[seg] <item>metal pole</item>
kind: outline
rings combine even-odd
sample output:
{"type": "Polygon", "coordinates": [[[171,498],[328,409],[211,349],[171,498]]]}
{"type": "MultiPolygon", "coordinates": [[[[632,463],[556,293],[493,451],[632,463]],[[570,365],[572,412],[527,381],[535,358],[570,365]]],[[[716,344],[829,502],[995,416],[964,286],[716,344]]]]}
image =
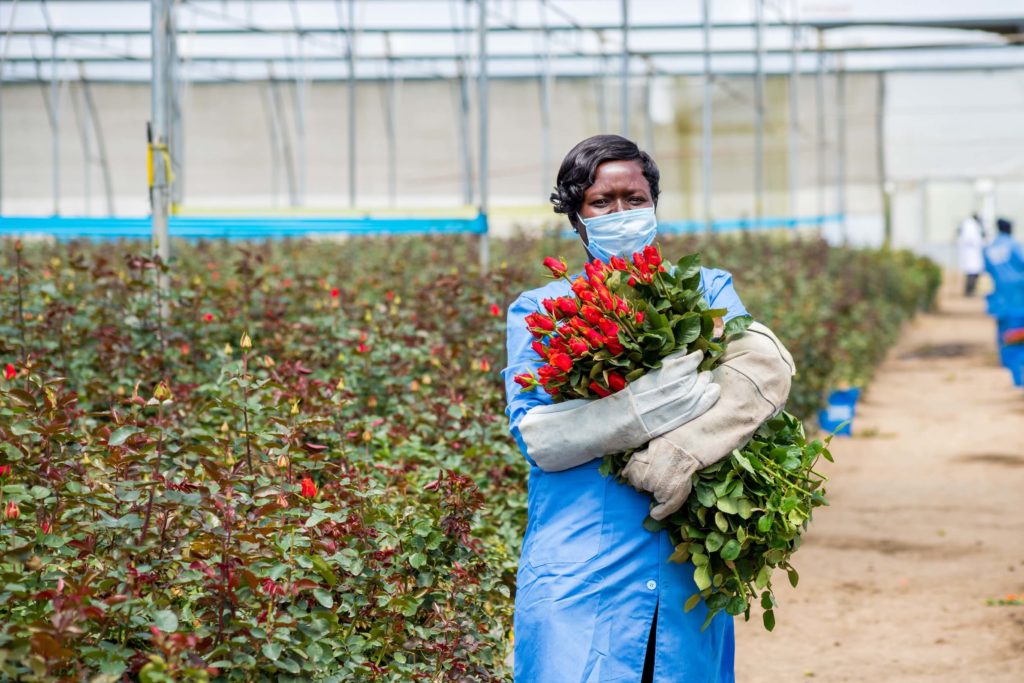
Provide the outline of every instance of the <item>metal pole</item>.
{"type": "Polygon", "coordinates": [[[96,147],[104,184],[107,208],[107,214],[112,217],[115,213],[115,209],[109,161],[102,129],[92,95],[90,85],[87,79],[84,65],[79,61],[80,81],[84,100],[89,116],[96,142],[96,147]]]}
{"type": "Polygon", "coordinates": [[[289,205],[293,207],[298,206],[298,188],[296,178],[295,156],[289,130],[284,120],[284,106],[278,82],[272,78],[269,82],[271,89],[274,117],[278,123],[280,135],[282,155],[285,162],[285,169],[289,200],[289,205]]]}
{"type": "Polygon", "coordinates": [[[542,201],[546,201],[550,185],[550,179],[548,175],[551,171],[551,108],[552,86],[550,39],[550,32],[548,28],[547,0],[540,0],[540,8],[541,20],[543,28],[543,53],[542,72],[540,80],[541,90],[541,159],[540,180],[542,201]]]}
{"type": "MultiPolygon", "coordinates": [[[[458,61],[459,89],[459,139],[462,162],[463,190],[463,205],[468,206],[472,205],[474,200],[472,151],[470,137],[470,89],[469,60],[470,42],[468,33],[463,33],[458,61]]],[[[463,28],[468,29],[470,10],[472,0],[463,0],[463,28]]]]}
{"type": "Polygon", "coordinates": [[[824,37],[820,28],[817,32],[817,66],[815,86],[816,113],[817,171],[817,186],[818,201],[817,211],[820,221],[825,214],[825,159],[827,147],[827,142],[825,138],[825,108],[824,85],[825,58],[824,47],[824,37]]]}
{"type": "Polygon", "coordinates": [[[713,223],[711,202],[712,190],[712,124],[712,90],[713,86],[711,66],[711,0],[703,0],[702,4],[704,65],[702,133],[703,180],[702,184],[703,204],[703,214],[706,232],[711,232],[713,228],[713,223]]]}
{"type": "Polygon", "coordinates": [[[755,12],[755,43],[756,47],[755,86],[755,201],[754,212],[755,220],[759,223],[764,213],[764,135],[765,87],[763,35],[764,31],[763,0],[753,0],[755,12]]]}
{"type": "Polygon", "coordinates": [[[622,135],[629,139],[630,123],[630,101],[629,94],[630,90],[629,75],[630,58],[629,47],[629,0],[622,0],[622,78],[621,86],[622,128],[622,135]]]}
{"type": "Polygon", "coordinates": [[[388,57],[387,66],[387,76],[385,86],[385,118],[387,142],[388,170],[388,190],[389,204],[392,208],[397,204],[397,160],[396,119],[397,113],[395,68],[392,53],[390,34],[384,34],[385,53],[388,57]]]}
{"type": "Polygon", "coordinates": [[[73,89],[69,88],[69,95],[76,123],[79,131],[82,150],[82,175],[83,197],[83,215],[91,215],[91,206],[90,167],[92,157],[90,141],[90,127],[88,119],[88,110],[80,103],[80,99],[84,99],[82,88],[73,89]]]}
{"type": "MultiPolygon", "coordinates": [[[[151,7],[151,151],[150,155],[152,184],[151,190],[152,212],[152,239],[154,254],[166,263],[170,257],[168,227],[168,216],[170,196],[165,161],[168,138],[167,81],[168,38],[170,13],[169,0],[153,0],[151,7]]],[[[166,275],[159,275],[157,279],[159,289],[166,291],[168,284],[166,275]]],[[[160,315],[166,315],[169,309],[165,303],[160,315]]]]}
{"type": "Polygon", "coordinates": [[[792,0],[791,66],[790,84],[789,91],[790,96],[789,111],[789,164],[790,214],[794,219],[799,217],[800,213],[799,201],[800,185],[800,120],[799,115],[800,103],[799,92],[800,70],[799,66],[800,54],[799,0],[792,0]]]}
{"type": "Polygon", "coordinates": [[[879,182],[881,193],[884,228],[884,246],[891,246],[892,232],[891,199],[887,182],[887,177],[885,153],[885,125],[884,116],[886,100],[886,85],[884,72],[878,72],[878,78],[876,104],[876,156],[878,168],[879,182]]]}
{"type": "Polygon", "coordinates": [[[847,121],[846,106],[846,85],[845,56],[842,52],[837,57],[836,71],[837,145],[837,207],[836,211],[839,217],[841,232],[844,243],[848,242],[848,222],[846,216],[846,165],[847,161],[846,140],[846,125],[847,121]]]}
{"type": "Polygon", "coordinates": [[[60,205],[61,189],[60,182],[61,160],[60,135],[60,97],[57,59],[59,42],[55,34],[51,40],[51,68],[50,95],[52,116],[51,120],[52,146],[52,158],[53,170],[52,179],[53,213],[56,217],[60,215],[60,205]]]}
{"type": "Polygon", "coordinates": [[[294,103],[296,115],[295,121],[297,156],[297,205],[302,206],[306,205],[306,181],[307,173],[306,140],[306,94],[307,87],[304,42],[300,33],[297,37],[297,50],[299,58],[298,71],[295,76],[294,86],[294,103]]]}
{"type": "Polygon", "coordinates": [[[184,179],[183,170],[184,160],[183,156],[184,144],[181,114],[181,84],[177,45],[176,22],[172,12],[169,16],[167,78],[168,88],[167,92],[169,119],[169,150],[172,170],[174,178],[170,185],[170,212],[175,215],[183,199],[183,185],[184,179]]]}
{"type": "Polygon", "coordinates": [[[482,273],[486,274],[489,267],[488,203],[489,147],[489,127],[487,53],[487,0],[478,0],[479,79],[478,83],[479,143],[479,213],[484,222],[485,232],[481,234],[479,248],[480,268],[482,273]]]}
{"type": "Polygon", "coordinates": [[[356,202],[357,182],[356,177],[356,157],[357,153],[356,140],[356,87],[355,64],[355,0],[349,0],[348,7],[348,65],[349,69],[348,80],[348,161],[349,187],[349,206],[355,208],[356,202]]]}

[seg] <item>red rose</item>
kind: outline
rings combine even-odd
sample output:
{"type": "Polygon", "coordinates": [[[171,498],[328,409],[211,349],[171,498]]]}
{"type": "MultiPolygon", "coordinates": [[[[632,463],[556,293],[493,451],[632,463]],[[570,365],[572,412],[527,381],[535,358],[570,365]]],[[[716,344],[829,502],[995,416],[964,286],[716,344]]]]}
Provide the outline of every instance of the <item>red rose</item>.
{"type": "Polygon", "coordinates": [[[538,383],[531,373],[526,372],[515,376],[513,381],[526,389],[534,386],[538,383]]]}
{"type": "Polygon", "coordinates": [[[617,372],[608,372],[608,384],[612,391],[616,392],[621,390],[625,387],[627,383],[624,376],[617,372]]]}
{"type": "Polygon", "coordinates": [[[40,528],[44,534],[50,534],[52,530],[52,524],[48,521],[44,521],[40,523],[40,528]]]}
{"type": "Polygon", "coordinates": [[[532,333],[537,337],[541,337],[555,330],[555,324],[551,319],[536,312],[527,315],[525,320],[532,333]]]}
{"type": "Polygon", "coordinates": [[[637,311],[635,315],[635,317],[637,324],[642,324],[645,318],[645,315],[643,311],[637,311]]]}
{"type": "Polygon", "coordinates": [[[501,314],[501,308],[495,303],[490,304],[490,314],[495,317],[499,317],[501,314]]]}
{"type": "Polygon", "coordinates": [[[616,297],[615,301],[616,305],[616,312],[620,315],[625,315],[628,313],[629,309],[627,302],[621,297],[616,297]]]}
{"type": "Polygon", "coordinates": [[[0,465],[0,479],[10,475],[12,470],[10,465],[0,465]]]}
{"type": "Polygon", "coordinates": [[[578,358],[585,354],[589,349],[589,347],[585,341],[577,337],[570,339],[569,345],[572,355],[578,358]]]}
{"type": "Polygon", "coordinates": [[[545,358],[547,353],[547,347],[543,343],[538,340],[533,340],[531,346],[536,353],[543,358],[545,358]]]}
{"type": "Polygon", "coordinates": [[[610,266],[614,269],[620,271],[624,271],[628,269],[628,264],[626,260],[620,256],[611,256],[610,262],[610,266]]]}
{"type": "Polygon", "coordinates": [[[550,354],[550,363],[556,367],[564,373],[568,373],[572,368],[572,359],[567,353],[558,352],[550,354]]]}
{"type": "Polygon", "coordinates": [[[549,315],[553,316],[557,316],[558,310],[556,306],[556,301],[553,299],[545,299],[542,301],[542,305],[549,315]]]}
{"type": "Polygon", "coordinates": [[[652,266],[660,266],[662,259],[659,249],[652,245],[647,245],[643,251],[644,255],[648,263],[652,266]]]}
{"type": "Polygon", "coordinates": [[[601,319],[599,322],[599,326],[602,332],[608,337],[613,339],[617,337],[619,329],[617,324],[611,320],[607,319],[601,319]]]}
{"type": "Polygon", "coordinates": [[[593,305],[597,305],[597,298],[593,291],[583,291],[577,295],[579,299],[585,303],[593,305]]]}
{"type": "Polygon", "coordinates": [[[331,298],[339,298],[340,294],[340,289],[336,287],[331,289],[330,294],[331,298]]]}
{"type": "Polygon", "coordinates": [[[546,257],[543,262],[543,265],[549,269],[554,277],[557,278],[564,276],[567,271],[567,265],[564,259],[557,259],[553,257],[546,257]]]}
{"type": "Polygon", "coordinates": [[[17,519],[20,515],[20,511],[16,503],[12,499],[8,504],[5,511],[6,519],[11,520],[17,519]]]}
{"type": "Polygon", "coordinates": [[[572,290],[578,297],[583,298],[582,292],[590,291],[590,284],[582,277],[577,277],[571,286],[572,290]]]}
{"type": "Polygon", "coordinates": [[[7,363],[5,367],[4,375],[6,380],[10,380],[15,378],[17,374],[16,368],[13,364],[7,363]]]}
{"type": "Polygon", "coordinates": [[[317,487],[314,481],[308,477],[304,477],[301,481],[301,496],[308,498],[314,498],[317,494],[317,487]]]}
{"type": "Polygon", "coordinates": [[[598,383],[599,382],[594,381],[589,384],[589,389],[598,395],[598,396],[602,398],[610,395],[612,393],[598,383]]]}
{"type": "Polygon", "coordinates": [[[624,353],[625,350],[623,345],[615,338],[610,337],[606,337],[604,341],[607,349],[614,356],[618,356],[624,353]]]}
{"type": "Polygon", "coordinates": [[[605,338],[596,330],[590,329],[589,328],[583,333],[592,347],[597,348],[604,346],[605,342],[605,338]]]}
{"type": "Polygon", "coordinates": [[[558,311],[564,315],[575,315],[578,311],[578,307],[576,301],[570,297],[561,297],[556,302],[558,311]]]}
{"type": "Polygon", "coordinates": [[[588,323],[596,326],[603,317],[601,311],[594,307],[589,305],[584,305],[581,310],[581,313],[588,323]]]}
{"type": "Polygon", "coordinates": [[[214,317],[212,313],[206,313],[204,316],[204,320],[209,323],[213,321],[214,317]]]}
{"type": "Polygon", "coordinates": [[[604,282],[603,265],[600,261],[587,262],[584,267],[587,278],[592,282],[604,282]]]}
{"type": "Polygon", "coordinates": [[[551,352],[556,352],[567,353],[569,349],[567,342],[565,337],[553,337],[550,343],[550,348],[551,352]]]}

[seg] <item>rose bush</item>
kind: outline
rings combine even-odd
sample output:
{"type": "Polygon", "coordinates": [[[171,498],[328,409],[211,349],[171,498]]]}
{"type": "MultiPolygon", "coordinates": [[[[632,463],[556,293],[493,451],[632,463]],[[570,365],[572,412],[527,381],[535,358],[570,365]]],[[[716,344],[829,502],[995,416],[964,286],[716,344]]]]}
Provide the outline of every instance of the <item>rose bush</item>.
{"type": "MultiPolygon", "coordinates": [[[[467,680],[506,680],[516,562],[525,521],[525,463],[507,434],[499,372],[504,360],[504,309],[519,291],[540,284],[539,258],[552,244],[519,239],[495,244],[495,266],[486,278],[475,272],[474,244],[459,237],[276,242],[176,244],[172,264],[154,263],[140,243],[5,245],[0,272],[0,648],[0,677],[22,680],[467,680]],[[157,270],[166,270],[172,284],[166,298],[151,286],[157,270]]],[[[732,269],[747,308],[774,328],[795,331],[785,339],[801,367],[794,401],[807,416],[831,386],[867,373],[914,309],[929,302],[932,267],[900,254],[829,249],[819,242],[748,238],[669,247],[674,253],[701,250],[708,264],[732,269]],[[837,339],[848,345],[839,354],[826,347],[837,339]]]]}

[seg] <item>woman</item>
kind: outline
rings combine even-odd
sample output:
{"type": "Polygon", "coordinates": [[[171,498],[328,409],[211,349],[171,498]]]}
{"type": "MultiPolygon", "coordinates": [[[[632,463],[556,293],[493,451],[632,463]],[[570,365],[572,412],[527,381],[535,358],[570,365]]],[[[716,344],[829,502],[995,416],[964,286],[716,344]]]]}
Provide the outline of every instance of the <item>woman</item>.
{"type": "MultiPolygon", "coordinates": [[[[662,520],[685,502],[693,472],[729,454],[786,401],[793,360],[770,331],[757,325],[731,345],[722,365],[712,373],[698,373],[699,354],[677,354],[623,390],[602,399],[552,404],[551,397],[542,391],[521,392],[513,377],[540,366],[523,318],[541,308],[542,299],[572,295],[567,282],[560,280],[518,296],[508,312],[508,367],[504,370],[511,432],[531,466],[528,484],[528,518],[517,579],[515,622],[515,679],[521,683],[563,683],[617,681],[662,683],[733,681],[733,626],[731,617],[720,613],[703,632],[704,605],[686,614],[681,606],[696,590],[692,565],[667,562],[673,550],[667,530],[651,534],[641,526],[647,514],[662,520]],[[635,490],[597,472],[603,454],[647,446],[635,454],[625,474],[635,490]]],[[[552,200],[556,212],[567,214],[592,259],[631,254],[654,240],[657,226],[654,214],[659,192],[659,172],[653,160],[625,138],[603,134],[583,141],[570,151],[561,166],[552,200]]],[[[709,306],[727,309],[726,320],[747,314],[733,287],[729,272],[702,268],[701,285],[709,306]]]]}

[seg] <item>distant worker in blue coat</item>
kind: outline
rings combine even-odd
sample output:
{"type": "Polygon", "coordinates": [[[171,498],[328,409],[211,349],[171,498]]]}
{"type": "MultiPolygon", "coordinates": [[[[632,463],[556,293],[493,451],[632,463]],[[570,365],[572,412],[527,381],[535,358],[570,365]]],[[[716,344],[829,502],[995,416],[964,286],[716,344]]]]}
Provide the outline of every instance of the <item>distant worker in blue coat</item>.
{"type": "Polygon", "coordinates": [[[985,247],[984,254],[986,268],[992,277],[998,290],[1001,285],[1016,284],[1024,281],[1024,247],[1012,237],[1013,222],[1001,217],[997,222],[997,235],[990,244],[985,247]]]}
{"type": "MultiPolygon", "coordinates": [[[[667,529],[651,533],[642,526],[647,514],[661,521],[679,509],[690,493],[692,475],[743,445],[762,422],[780,411],[786,401],[795,367],[788,351],[768,328],[758,322],[731,341],[720,366],[711,372],[698,371],[702,352],[672,354],[659,367],[607,397],[554,404],[550,395],[540,390],[521,392],[514,376],[541,366],[524,318],[542,310],[543,299],[574,294],[564,279],[521,294],[509,307],[507,326],[508,365],[503,372],[511,431],[529,465],[528,513],[517,577],[514,623],[514,667],[516,683],[734,683],[734,619],[723,611],[702,631],[707,611],[703,604],[686,613],[682,606],[696,591],[693,565],[667,561],[674,549],[667,529]],[[628,486],[598,471],[604,455],[637,448],[624,472],[628,486]]],[[[655,212],[659,194],[659,170],[652,159],[627,138],[601,134],[580,142],[563,160],[552,199],[556,212],[566,214],[592,260],[631,255],[654,241],[657,231],[655,212]]],[[[701,268],[701,288],[710,307],[726,309],[725,319],[748,315],[725,270],[701,268]]]]}

